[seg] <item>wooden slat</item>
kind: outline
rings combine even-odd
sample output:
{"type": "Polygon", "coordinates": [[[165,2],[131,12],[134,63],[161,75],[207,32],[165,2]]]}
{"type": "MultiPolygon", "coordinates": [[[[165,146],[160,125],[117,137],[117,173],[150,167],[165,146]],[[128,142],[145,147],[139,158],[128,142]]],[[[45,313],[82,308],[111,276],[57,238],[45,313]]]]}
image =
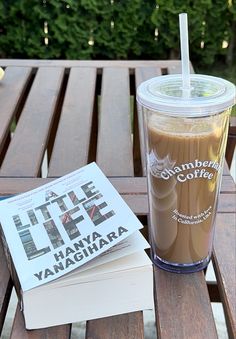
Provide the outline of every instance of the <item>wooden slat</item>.
{"type": "Polygon", "coordinates": [[[152,78],[158,76],[162,75],[161,68],[155,67],[142,67],[144,68],[139,67],[135,69],[135,80],[136,88],[143,82],[152,78]]]}
{"type": "Polygon", "coordinates": [[[225,194],[224,193],[220,194],[218,206],[218,212],[229,213],[235,213],[236,209],[236,195],[232,193],[233,194],[229,193],[225,194]]]}
{"type": "Polygon", "coordinates": [[[229,168],[231,165],[232,161],[235,150],[236,142],[236,117],[234,116],[232,117],[230,117],[230,122],[228,138],[226,152],[226,158],[229,168]]]}
{"type": "Polygon", "coordinates": [[[216,224],[216,229],[214,245],[213,258],[213,263],[217,279],[219,291],[224,308],[226,320],[227,325],[230,338],[236,338],[236,290],[235,292],[236,284],[236,232],[235,228],[236,218],[236,213],[230,215],[220,214],[217,215],[216,224]]]}
{"type": "Polygon", "coordinates": [[[106,175],[127,176],[133,176],[134,172],[133,165],[132,144],[131,135],[130,108],[129,75],[128,69],[122,69],[108,68],[103,71],[102,84],[101,103],[98,132],[97,153],[96,161],[106,175]]]}
{"type": "MultiPolygon", "coordinates": [[[[123,198],[133,211],[135,213],[139,215],[148,215],[148,204],[147,195],[146,182],[144,178],[112,178],[111,176],[110,181],[119,192],[123,198]]],[[[0,194],[5,195],[11,194],[15,194],[29,190],[37,187],[46,183],[50,181],[49,179],[33,179],[27,178],[23,179],[17,178],[9,178],[0,178],[0,194]]],[[[231,193],[222,193],[219,199],[218,212],[231,213],[235,213],[235,194],[231,193]]]]}
{"type": "MultiPolygon", "coordinates": [[[[147,215],[148,213],[148,202],[147,195],[145,194],[132,193],[130,194],[120,191],[122,197],[136,215],[147,215]]],[[[222,194],[219,199],[218,212],[221,212],[230,214],[235,212],[235,205],[236,201],[235,196],[234,194],[222,194]]],[[[3,194],[14,194],[15,190],[16,192],[18,188],[10,187],[6,189],[7,192],[3,194]]],[[[42,181],[37,183],[32,182],[28,182],[29,187],[35,187],[39,186],[39,184],[45,182],[46,181],[42,181]]],[[[119,192],[119,183],[117,183],[117,188],[119,192]]],[[[21,183],[21,187],[25,188],[23,183],[21,183]]],[[[1,192],[3,190],[1,189],[0,189],[1,192]]]]}
{"type": "MultiPolygon", "coordinates": [[[[10,338],[13,339],[69,339],[70,337],[71,327],[70,325],[64,326],[57,326],[44,329],[32,330],[26,330],[22,313],[18,305],[17,308],[16,315],[14,321],[10,338]]],[[[46,306],[46,299],[45,301],[45,308],[46,306]]]]}
{"type": "MultiPolygon", "coordinates": [[[[168,64],[167,65],[167,73],[170,74],[181,74],[182,72],[181,62],[178,63],[168,64]]],[[[190,61],[190,73],[194,73],[194,70],[192,65],[190,61]]]]}
{"type": "Polygon", "coordinates": [[[140,339],[144,338],[143,317],[142,312],[135,312],[126,314],[110,317],[100,319],[92,321],[87,322],[86,339],[115,339],[119,338],[120,339],[125,339],[130,338],[140,339]]]}
{"type": "MultiPolygon", "coordinates": [[[[55,178],[0,178],[0,195],[9,195],[13,194],[22,193],[35,188],[52,181],[55,178]]],[[[110,177],[109,180],[118,191],[122,194],[127,195],[138,194],[146,196],[147,192],[146,178],[136,177],[110,177]]]]}
{"type": "MultiPolygon", "coordinates": [[[[125,195],[127,194],[121,194],[123,198],[135,214],[142,215],[144,215],[148,214],[148,203],[147,196],[143,194],[131,194],[125,195]]],[[[221,194],[219,199],[218,210],[217,208],[218,213],[221,212],[230,214],[235,212],[236,201],[235,194],[221,194]]]]}
{"type": "Polygon", "coordinates": [[[72,68],[70,72],[67,88],[65,96],[59,125],[50,163],[48,176],[61,176],[86,164],[88,160],[90,137],[95,92],[96,74],[96,68],[72,68]]]}
{"type": "Polygon", "coordinates": [[[64,70],[63,68],[40,68],[36,76],[19,121],[17,125],[15,133],[4,160],[0,172],[0,176],[37,176],[39,171],[52,121],[53,121],[53,115],[57,101],[64,70]]]}
{"type": "Polygon", "coordinates": [[[155,268],[154,271],[156,291],[155,299],[156,305],[156,311],[158,338],[169,339],[176,338],[174,339],[209,338],[218,338],[206,284],[204,274],[203,272],[181,275],[171,273],[155,268]]]}
{"type": "Polygon", "coordinates": [[[31,68],[27,67],[8,67],[5,72],[4,77],[0,84],[0,103],[1,101],[0,110],[0,116],[1,120],[0,127],[0,154],[3,147],[6,139],[9,132],[10,125],[21,100],[30,77],[31,72],[31,68]]]}
{"type": "MultiPolygon", "coordinates": [[[[145,141],[144,137],[143,118],[143,114],[141,110],[141,109],[137,103],[134,103],[138,106],[136,111],[138,123],[139,136],[140,152],[142,168],[142,175],[145,176],[146,174],[146,162],[145,155],[146,157],[145,150],[145,141]]],[[[136,90],[141,83],[152,78],[156,76],[160,76],[162,74],[161,72],[161,68],[153,67],[146,67],[140,68],[140,67],[135,69],[135,82],[136,90]]]]}
{"type": "Polygon", "coordinates": [[[230,118],[230,122],[229,133],[233,135],[236,135],[236,116],[231,116],[230,118]]]}
{"type": "MultiPolygon", "coordinates": [[[[51,178],[0,178],[0,194],[4,195],[22,193],[32,189],[38,187],[51,181],[56,178],[51,177],[51,178]]],[[[126,195],[138,194],[143,195],[147,195],[147,181],[145,177],[108,177],[113,186],[117,189],[119,193],[126,195]]],[[[229,194],[236,193],[236,186],[232,178],[228,176],[223,176],[221,191],[223,194],[229,194]]],[[[227,200],[227,196],[225,195],[225,200],[227,200]]]]}
{"type": "Polygon", "coordinates": [[[231,177],[233,176],[228,175],[224,175],[222,179],[221,192],[224,193],[236,193],[236,183],[235,183],[233,178],[231,177]]]}
{"type": "Polygon", "coordinates": [[[24,67],[22,66],[39,67],[45,66],[56,67],[67,67],[65,68],[74,67],[89,67],[104,68],[108,67],[123,68],[130,68],[131,70],[138,67],[156,67],[165,68],[171,66],[180,65],[180,60],[120,60],[40,60],[20,59],[22,60],[16,59],[0,59],[0,66],[4,67],[7,66],[19,66],[24,67]]]}
{"type": "Polygon", "coordinates": [[[228,165],[226,159],[225,159],[223,167],[223,175],[231,175],[230,172],[229,166],[228,165]]]}
{"type": "Polygon", "coordinates": [[[0,289],[0,336],[3,325],[7,309],[9,302],[12,289],[12,281],[10,280],[10,276],[6,261],[5,256],[3,252],[2,243],[0,239],[0,289]]]}
{"type": "Polygon", "coordinates": [[[122,197],[128,205],[136,215],[147,215],[148,213],[148,200],[146,195],[123,195],[121,194],[122,197]]]}

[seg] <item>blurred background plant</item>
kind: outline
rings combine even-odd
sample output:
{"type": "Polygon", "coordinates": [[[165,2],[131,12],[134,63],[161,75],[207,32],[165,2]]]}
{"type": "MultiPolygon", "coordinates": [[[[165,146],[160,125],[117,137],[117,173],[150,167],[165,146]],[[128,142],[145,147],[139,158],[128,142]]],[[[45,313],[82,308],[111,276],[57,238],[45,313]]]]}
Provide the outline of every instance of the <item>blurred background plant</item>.
{"type": "Polygon", "coordinates": [[[1,0],[0,5],[0,58],[31,58],[54,59],[156,59],[179,58],[179,37],[178,16],[179,12],[188,12],[189,21],[190,55],[196,71],[219,75],[227,78],[236,83],[236,7],[235,0],[86,0],[1,0]]]}

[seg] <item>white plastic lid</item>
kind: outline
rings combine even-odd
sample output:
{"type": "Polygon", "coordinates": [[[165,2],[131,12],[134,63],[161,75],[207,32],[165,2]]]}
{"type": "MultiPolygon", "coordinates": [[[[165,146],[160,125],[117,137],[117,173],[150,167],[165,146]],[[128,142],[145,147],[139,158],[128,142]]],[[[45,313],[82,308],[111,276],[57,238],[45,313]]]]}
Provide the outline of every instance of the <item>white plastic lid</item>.
{"type": "Polygon", "coordinates": [[[212,115],[221,112],[235,104],[236,95],[235,84],[220,78],[211,76],[196,74],[192,74],[190,79],[191,89],[188,97],[183,95],[182,86],[182,78],[181,74],[176,74],[174,75],[166,75],[153,78],[142,83],[137,90],[137,101],[143,106],[150,109],[173,116],[188,117],[196,117],[212,115]]]}

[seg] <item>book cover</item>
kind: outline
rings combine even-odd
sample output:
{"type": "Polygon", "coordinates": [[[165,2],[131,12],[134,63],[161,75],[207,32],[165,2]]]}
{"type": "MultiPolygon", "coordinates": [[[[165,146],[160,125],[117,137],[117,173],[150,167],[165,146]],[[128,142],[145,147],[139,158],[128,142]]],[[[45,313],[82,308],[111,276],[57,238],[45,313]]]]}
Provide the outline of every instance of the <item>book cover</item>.
{"type": "MultiPolygon", "coordinates": [[[[87,263],[98,256],[99,260],[103,263],[107,261],[112,260],[110,256],[118,257],[123,255],[123,250],[130,246],[128,240],[119,246],[114,246],[126,239],[142,227],[142,225],[99,168],[94,162],[80,169],[33,190],[7,199],[0,202],[0,222],[23,292],[54,280],[87,263]],[[105,253],[109,253],[109,260],[106,257],[105,253]],[[108,251],[113,246],[112,250],[108,251]]],[[[143,242],[139,249],[147,247],[143,242]]]]}

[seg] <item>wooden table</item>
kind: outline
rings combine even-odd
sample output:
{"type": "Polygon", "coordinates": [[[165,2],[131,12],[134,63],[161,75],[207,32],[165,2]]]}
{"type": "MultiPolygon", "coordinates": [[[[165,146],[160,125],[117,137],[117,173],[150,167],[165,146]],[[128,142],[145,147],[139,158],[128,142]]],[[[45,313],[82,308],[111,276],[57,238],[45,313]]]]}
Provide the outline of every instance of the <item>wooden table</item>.
{"type": "MultiPolygon", "coordinates": [[[[144,160],[143,135],[139,117],[136,109],[135,96],[136,87],[144,80],[157,75],[180,72],[180,61],[47,61],[25,60],[0,60],[0,66],[7,67],[4,79],[0,85],[0,195],[16,193],[26,191],[95,160],[143,223],[146,230],[148,207],[144,160]],[[48,170],[42,174],[42,162],[44,158],[48,170]],[[14,135],[10,132],[14,129],[14,135]]],[[[229,337],[235,338],[236,325],[235,314],[235,264],[236,260],[235,225],[235,198],[236,188],[227,166],[225,166],[217,217],[213,262],[218,283],[206,282],[204,272],[185,275],[177,275],[154,268],[155,284],[154,296],[155,300],[156,325],[159,338],[198,338],[217,338],[216,328],[211,306],[211,302],[222,302],[224,309],[229,337]]],[[[98,339],[144,338],[143,316],[142,311],[87,322],[86,338],[98,339]]],[[[21,313],[17,307],[11,337],[16,339],[27,338],[70,338],[71,325],[54,327],[42,330],[26,331],[21,313]]],[[[0,248],[0,330],[4,323],[12,288],[12,284],[1,247],[0,248]]],[[[145,293],[145,287],[141,293],[145,293]]]]}

